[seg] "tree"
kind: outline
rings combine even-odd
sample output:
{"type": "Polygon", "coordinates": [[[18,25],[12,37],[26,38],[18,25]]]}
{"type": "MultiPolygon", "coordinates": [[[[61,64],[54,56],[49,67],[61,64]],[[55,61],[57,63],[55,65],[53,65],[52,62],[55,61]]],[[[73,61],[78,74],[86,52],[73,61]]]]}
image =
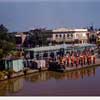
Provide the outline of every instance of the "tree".
{"type": "Polygon", "coordinates": [[[9,54],[10,51],[15,48],[15,42],[13,37],[8,33],[8,29],[2,24],[0,26],[0,58],[2,58],[8,54],[9,54]]]}
{"type": "Polygon", "coordinates": [[[0,33],[7,33],[8,31],[8,30],[2,23],[0,26],[0,33]]]}
{"type": "Polygon", "coordinates": [[[0,58],[4,57],[3,56],[3,49],[0,49],[0,58]]]}

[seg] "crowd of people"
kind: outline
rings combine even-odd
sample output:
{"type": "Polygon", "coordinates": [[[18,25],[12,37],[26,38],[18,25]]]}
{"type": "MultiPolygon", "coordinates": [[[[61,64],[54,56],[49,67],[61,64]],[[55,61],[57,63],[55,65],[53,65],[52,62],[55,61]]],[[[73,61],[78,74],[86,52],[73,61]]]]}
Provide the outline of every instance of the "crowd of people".
{"type": "Polygon", "coordinates": [[[52,59],[52,61],[56,61],[57,63],[65,66],[70,67],[76,66],[76,67],[80,66],[87,65],[95,64],[96,62],[96,58],[93,51],[87,50],[85,50],[81,52],[79,51],[75,52],[74,50],[74,52],[72,51],[71,53],[67,53],[62,56],[59,56],[59,55],[54,59],[52,59]]]}

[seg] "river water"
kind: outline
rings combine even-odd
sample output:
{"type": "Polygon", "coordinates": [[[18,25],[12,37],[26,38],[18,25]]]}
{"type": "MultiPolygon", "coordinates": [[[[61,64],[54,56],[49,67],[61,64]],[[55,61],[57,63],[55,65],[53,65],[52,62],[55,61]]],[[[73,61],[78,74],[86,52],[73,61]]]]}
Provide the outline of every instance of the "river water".
{"type": "Polygon", "coordinates": [[[26,76],[20,77],[13,79],[5,81],[0,82],[0,95],[3,96],[100,96],[100,67],[96,67],[92,68],[87,68],[80,70],[63,73],[60,73],[56,72],[46,71],[38,73],[31,74],[26,76]]]}

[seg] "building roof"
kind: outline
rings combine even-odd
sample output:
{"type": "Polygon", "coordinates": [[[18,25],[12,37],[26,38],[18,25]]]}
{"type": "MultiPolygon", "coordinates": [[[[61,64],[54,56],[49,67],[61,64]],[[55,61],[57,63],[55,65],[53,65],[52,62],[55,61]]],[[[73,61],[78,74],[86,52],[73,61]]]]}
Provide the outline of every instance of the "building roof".
{"type": "Polygon", "coordinates": [[[92,44],[85,43],[83,44],[77,44],[73,45],[69,44],[64,44],[60,45],[50,46],[39,47],[27,49],[24,50],[27,51],[32,51],[36,52],[49,51],[53,51],[51,50],[55,51],[53,50],[58,50],[62,48],[67,49],[68,48],[72,48],[73,46],[78,47],[76,46],[81,47],[88,46],[86,47],[91,46],[92,47],[93,46],[94,47],[96,45],[92,44]]]}
{"type": "Polygon", "coordinates": [[[54,29],[53,32],[87,32],[89,30],[87,29],[80,29],[82,28],[78,29],[74,29],[62,28],[57,28],[59,29],[54,29]]]}

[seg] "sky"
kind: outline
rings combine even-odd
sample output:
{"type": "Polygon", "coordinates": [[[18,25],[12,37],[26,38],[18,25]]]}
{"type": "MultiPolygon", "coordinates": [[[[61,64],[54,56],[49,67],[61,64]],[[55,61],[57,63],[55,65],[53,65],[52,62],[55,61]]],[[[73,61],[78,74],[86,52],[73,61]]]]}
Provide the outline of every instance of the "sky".
{"type": "Polygon", "coordinates": [[[95,26],[93,27],[99,28],[100,26],[100,2],[97,0],[76,0],[55,0],[21,0],[0,0],[0,24],[4,24],[8,29],[11,32],[18,32],[27,31],[31,29],[38,28],[43,28],[52,29],[65,27],[66,28],[84,28],[89,26],[93,24],[95,26]]]}

